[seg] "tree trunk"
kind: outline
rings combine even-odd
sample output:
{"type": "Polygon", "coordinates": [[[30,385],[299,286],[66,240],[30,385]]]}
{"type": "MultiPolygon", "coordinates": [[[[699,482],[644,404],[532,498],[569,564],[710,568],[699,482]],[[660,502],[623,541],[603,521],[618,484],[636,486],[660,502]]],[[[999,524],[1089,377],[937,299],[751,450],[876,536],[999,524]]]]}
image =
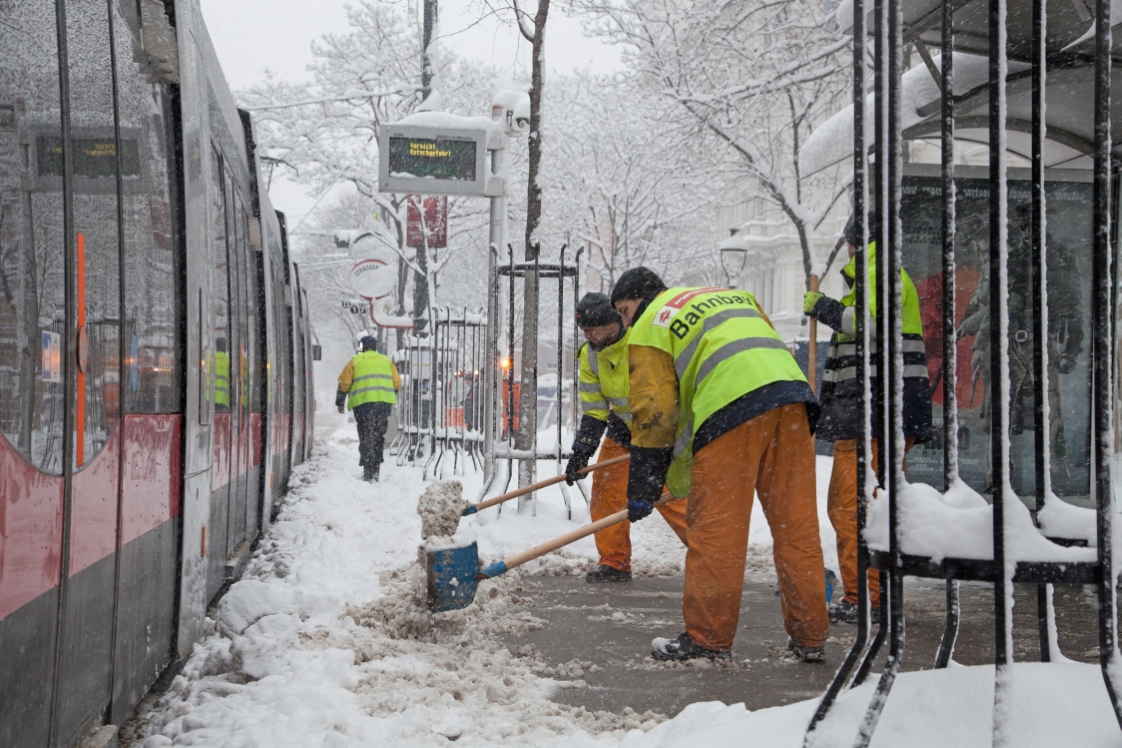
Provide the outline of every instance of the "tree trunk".
{"type": "MultiPolygon", "coordinates": [[[[530,129],[528,140],[528,177],[527,214],[525,236],[525,261],[532,262],[538,258],[540,250],[538,233],[542,210],[542,191],[538,181],[542,150],[541,109],[544,78],[544,52],[545,28],[549,7],[549,0],[539,0],[534,23],[534,35],[532,43],[532,67],[530,129]]],[[[519,450],[533,449],[536,445],[537,373],[539,309],[539,280],[535,272],[526,272],[524,287],[524,309],[520,400],[519,404],[520,426],[514,442],[519,450]]],[[[524,486],[534,482],[536,462],[532,459],[519,461],[519,485],[524,486]]],[[[519,500],[519,511],[534,498],[532,494],[519,500]]]]}

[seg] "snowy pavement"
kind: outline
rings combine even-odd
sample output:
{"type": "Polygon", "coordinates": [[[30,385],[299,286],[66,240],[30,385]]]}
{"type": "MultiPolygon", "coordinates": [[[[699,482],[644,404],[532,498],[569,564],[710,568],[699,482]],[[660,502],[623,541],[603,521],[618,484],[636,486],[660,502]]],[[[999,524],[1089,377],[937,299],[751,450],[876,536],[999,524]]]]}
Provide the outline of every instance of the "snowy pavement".
{"type": "MultiPolygon", "coordinates": [[[[580,672],[550,669],[533,646],[517,647],[519,636],[546,625],[519,590],[520,575],[579,573],[592,565],[596,554],[591,538],[480,587],[475,606],[432,617],[425,608],[417,558],[421,527],[415,504],[425,486],[420,468],[385,464],[380,484],[362,483],[354,431],[344,425],[320,443],[312,460],[294,470],[289,496],[239,582],[233,584],[212,613],[208,634],[163,695],[148,700],[122,733],[123,746],[307,747],[468,745],[649,748],[742,745],[747,734],[760,746],[798,746],[815,700],[753,712],[715,702],[692,704],[668,721],[666,715],[598,712],[552,700],[559,689],[580,684],[580,672]]],[[[873,746],[963,746],[991,744],[993,668],[962,667],[936,672],[902,674],[891,697],[873,746]]],[[[1035,665],[1015,666],[1010,745],[1122,746],[1097,667],[1083,664],[1035,665]]],[[[458,539],[478,539],[482,559],[489,562],[588,522],[588,508],[574,489],[572,521],[557,488],[542,492],[534,515],[491,509],[462,522],[458,539]]],[[[632,528],[636,574],[679,575],[685,551],[664,522],[654,517],[632,528]]],[[[846,693],[818,734],[822,745],[851,745],[873,681],[846,693]]],[[[753,520],[749,569],[770,574],[770,536],[757,506],[753,520]]],[[[836,567],[832,533],[823,508],[830,459],[819,457],[820,514],[827,565],[836,567]]],[[[469,471],[463,478],[465,498],[475,499],[481,477],[469,471]]],[[[554,463],[542,463],[540,478],[553,474],[554,463]]]]}

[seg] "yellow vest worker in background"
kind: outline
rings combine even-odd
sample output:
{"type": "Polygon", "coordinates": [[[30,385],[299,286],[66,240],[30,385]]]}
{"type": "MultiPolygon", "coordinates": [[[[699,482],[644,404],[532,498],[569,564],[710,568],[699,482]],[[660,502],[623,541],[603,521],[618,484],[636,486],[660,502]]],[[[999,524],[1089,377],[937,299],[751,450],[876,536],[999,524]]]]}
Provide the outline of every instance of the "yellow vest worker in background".
{"type": "Polygon", "coordinates": [[[216,343],[216,352],[214,356],[214,367],[213,380],[214,402],[216,410],[226,413],[230,408],[230,390],[229,361],[226,338],[217,338],[216,343]]]}
{"type": "Polygon", "coordinates": [[[339,412],[344,413],[344,403],[354,414],[358,429],[360,462],[364,470],[363,479],[369,482],[378,481],[384,450],[384,439],[392,407],[397,401],[396,393],[401,387],[400,375],[391,360],[386,356],[377,352],[378,340],[368,334],[361,339],[362,351],[350,360],[339,376],[336,403],[339,412]]]}
{"type": "MultiPolygon", "coordinates": [[[[839,302],[814,291],[804,294],[804,312],[835,330],[827,354],[820,392],[821,415],[817,427],[817,438],[834,442],[834,459],[828,494],[828,514],[836,532],[838,559],[846,595],[830,605],[830,621],[854,623],[857,619],[857,462],[856,439],[861,437],[863,383],[856,378],[857,357],[855,315],[856,294],[854,286],[856,262],[857,226],[852,216],[845,230],[850,260],[841,272],[850,290],[839,302]]],[[[908,274],[901,267],[903,319],[903,427],[907,449],[929,438],[932,426],[931,395],[918,293],[908,274]]],[[[869,244],[867,272],[867,290],[871,323],[876,313],[876,246],[869,244]]],[[[871,573],[868,580],[873,622],[879,621],[880,591],[877,573],[871,573]]],[[[880,405],[873,404],[873,433],[880,433],[880,405]]],[[[873,471],[877,471],[878,443],[873,438],[870,462],[873,471]]],[[[869,235],[875,235],[877,222],[876,212],[868,214],[869,235]]],[[[874,369],[870,373],[875,402],[881,402],[874,369]]],[[[870,358],[876,354],[876,329],[870,328],[870,358]]]]}
{"type": "MultiPolygon", "coordinates": [[[[582,419],[572,447],[573,454],[566,467],[566,481],[570,486],[581,477],[579,473],[599,447],[599,461],[608,460],[628,453],[631,439],[628,403],[629,380],[627,352],[628,331],[606,294],[592,292],[585,295],[576,306],[576,321],[588,342],[580,348],[578,386],[582,410],[582,419]],[[607,437],[600,443],[606,429],[607,437]]],[[[591,583],[631,581],[630,522],[622,522],[595,533],[595,542],[600,556],[599,567],[587,574],[586,581],[591,583]]],[[[590,512],[593,522],[627,508],[628,468],[626,462],[597,470],[593,475],[590,512]]],[[[685,499],[658,507],[660,512],[684,543],[686,542],[685,499]]]]}
{"type": "Polygon", "coordinates": [[[687,630],[675,639],[655,638],[651,654],[658,660],[729,659],[739,616],[752,503],[756,492],[774,537],[774,558],[789,649],[803,662],[822,662],[829,629],[825,597],[823,560],[816,508],[815,458],[810,421],[817,416],[817,403],[802,371],[750,293],[722,288],[666,288],[660,277],[642,266],[622,273],[610,297],[630,329],[629,350],[632,455],[629,468],[628,511],[632,522],[649,515],[665,484],[675,496],[687,496],[688,545],[682,610],[687,630]]]}

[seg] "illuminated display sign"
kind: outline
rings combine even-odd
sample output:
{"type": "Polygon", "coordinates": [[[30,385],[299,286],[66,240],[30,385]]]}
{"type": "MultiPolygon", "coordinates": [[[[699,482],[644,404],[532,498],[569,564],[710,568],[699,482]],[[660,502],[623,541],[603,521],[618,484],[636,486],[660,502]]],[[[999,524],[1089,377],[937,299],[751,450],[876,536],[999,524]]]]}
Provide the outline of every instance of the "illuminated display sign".
{"type": "Polygon", "coordinates": [[[490,173],[488,150],[502,146],[494,144],[495,136],[493,131],[472,121],[482,118],[460,118],[465,127],[442,126],[457,123],[450,115],[440,115],[441,119],[432,124],[400,123],[381,126],[379,136],[379,191],[402,194],[496,196],[500,181],[490,173]]]}
{"type": "Polygon", "coordinates": [[[389,141],[389,170],[392,176],[430,178],[442,180],[474,181],[476,177],[476,151],[479,145],[475,140],[426,139],[391,137],[389,141]]]}
{"type": "MultiPolygon", "coordinates": [[[[116,175],[117,153],[116,141],[112,138],[84,138],[76,137],[71,139],[74,176],[95,178],[112,177],[116,175]]],[[[39,176],[63,177],[64,169],[63,141],[59,136],[39,136],[36,140],[36,153],[39,176]]],[[[122,175],[127,177],[140,176],[140,161],[137,140],[123,140],[120,159],[122,175]]]]}

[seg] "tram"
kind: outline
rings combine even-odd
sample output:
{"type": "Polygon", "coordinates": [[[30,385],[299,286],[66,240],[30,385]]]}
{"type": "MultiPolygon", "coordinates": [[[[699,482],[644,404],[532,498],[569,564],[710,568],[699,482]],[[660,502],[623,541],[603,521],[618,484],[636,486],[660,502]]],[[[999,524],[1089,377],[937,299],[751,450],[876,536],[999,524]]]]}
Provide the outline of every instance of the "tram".
{"type": "Polygon", "coordinates": [[[292,467],[305,459],[312,445],[314,401],[311,362],[319,356],[296,266],[290,260],[284,219],[263,190],[251,116],[236,107],[201,18],[198,0],[3,0],[0,4],[0,747],[75,746],[93,725],[122,723],[160,675],[188,654],[203,635],[205,609],[247,560],[253,543],[274,515],[292,467]]]}

